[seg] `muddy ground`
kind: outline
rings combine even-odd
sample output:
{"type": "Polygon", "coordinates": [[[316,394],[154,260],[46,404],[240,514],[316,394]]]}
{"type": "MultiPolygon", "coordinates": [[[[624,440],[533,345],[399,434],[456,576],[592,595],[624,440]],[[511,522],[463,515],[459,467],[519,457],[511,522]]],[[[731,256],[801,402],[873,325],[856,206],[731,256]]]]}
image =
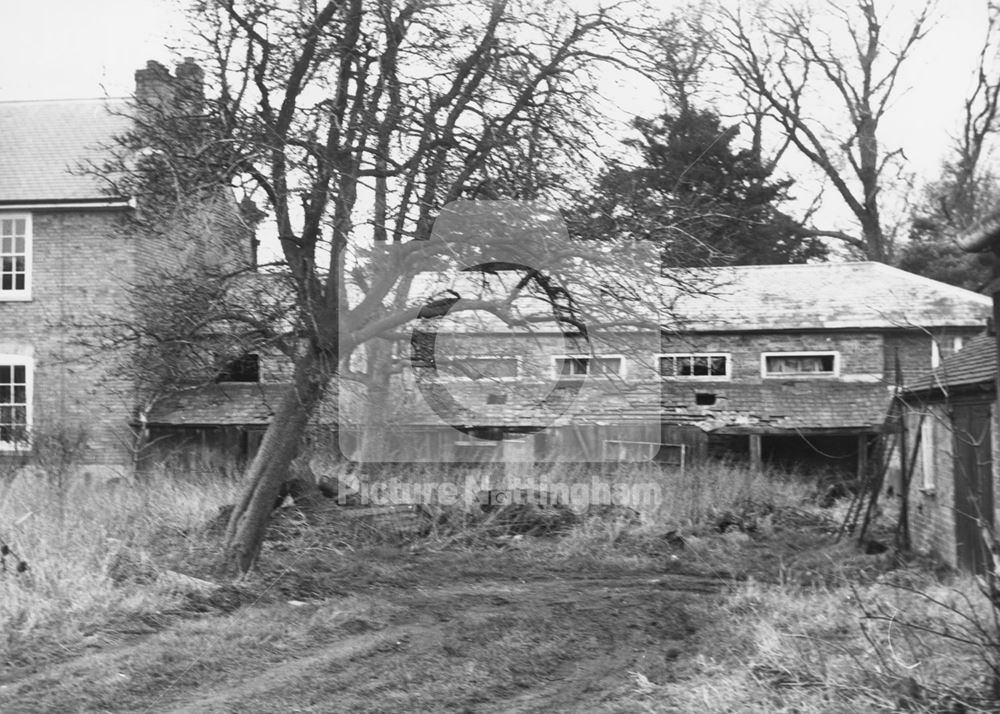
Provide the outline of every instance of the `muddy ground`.
{"type": "MultiPolygon", "coordinates": [[[[288,518],[273,529],[258,574],[250,581],[183,596],[176,609],[110,624],[70,648],[51,646],[7,665],[0,679],[0,712],[587,712],[632,710],[636,688],[670,681],[680,660],[694,650],[700,626],[711,619],[713,607],[732,578],[706,567],[673,534],[615,532],[606,540],[573,542],[558,534],[541,537],[426,538],[418,544],[378,543],[357,546],[347,535],[288,518]]],[[[740,533],[732,546],[772,553],[772,545],[740,533]]],[[[198,556],[189,550],[174,566],[198,574],[198,556]]]]}

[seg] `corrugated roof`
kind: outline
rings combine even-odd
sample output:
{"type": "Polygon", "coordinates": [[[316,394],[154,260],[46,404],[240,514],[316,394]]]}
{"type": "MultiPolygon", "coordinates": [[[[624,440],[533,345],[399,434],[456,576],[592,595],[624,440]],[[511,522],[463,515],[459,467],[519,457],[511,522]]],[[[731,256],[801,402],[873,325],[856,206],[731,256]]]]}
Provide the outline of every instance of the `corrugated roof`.
{"type": "Polygon", "coordinates": [[[674,309],[680,320],[677,329],[684,331],[725,331],[973,326],[984,324],[990,313],[991,301],[989,297],[920,276],[878,262],[850,262],[797,265],[769,265],[708,269],[704,272],[716,286],[709,295],[684,295],[677,298],[674,309]]]}
{"type": "Polygon", "coordinates": [[[104,153],[101,146],[107,146],[113,137],[126,131],[130,120],[119,113],[126,110],[126,101],[121,99],[81,99],[65,100],[0,102],[0,203],[110,199],[96,177],[75,173],[77,165],[88,160],[99,161],[104,153]]]}
{"type": "Polygon", "coordinates": [[[943,360],[939,367],[913,381],[906,392],[913,393],[981,384],[992,386],[997,374],[997,339],[995,335],[982,335],[969,341],[963,349],[943,360]]]}

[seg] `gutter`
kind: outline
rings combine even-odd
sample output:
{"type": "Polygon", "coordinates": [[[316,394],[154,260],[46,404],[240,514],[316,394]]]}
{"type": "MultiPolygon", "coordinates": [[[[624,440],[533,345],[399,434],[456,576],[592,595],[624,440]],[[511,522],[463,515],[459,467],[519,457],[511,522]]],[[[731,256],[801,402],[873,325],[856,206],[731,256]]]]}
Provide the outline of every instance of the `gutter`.
{"type": "Polygon", "coordinates": [[[135,208],[135,203],[133,199],[119,198],[107,199],[34,200],[16,201],[0,201],[0,211],[15,210],[27,211],[38,210],[72,210],[79,209],[102,210],[119,210],[129,208],[135,208]]]}

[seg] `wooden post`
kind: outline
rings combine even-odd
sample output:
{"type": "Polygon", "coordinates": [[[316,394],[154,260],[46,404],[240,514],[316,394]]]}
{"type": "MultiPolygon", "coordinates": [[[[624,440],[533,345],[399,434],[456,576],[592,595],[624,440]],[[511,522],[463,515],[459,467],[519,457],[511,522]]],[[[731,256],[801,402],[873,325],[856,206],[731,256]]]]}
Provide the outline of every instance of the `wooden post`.
{"type": "MultiPolygon", "coordinates": [[[[901,496],[899,516],[896,535],[896,544],[899,551],[908,552],[910,547],[909,507],[911,470],[907,457],[907,431],[908,427],[905,409],[903,410],[900,425],[899,441],[900,449],[900,467],[901,475],[900,484],[901,496]]],[[[895,352],[895,394],[897,401],[903,393],[903,379],[898,347],[895,352]]]]}
{"type": "Polygon", "coordinates": [[[868,466],[868,435],[865,433],[859,433],[857,439],[857,447],[858,451],[857,466],[857,477],[860,482],[864,483],[867,476],[868,466]]]}
{"type": "Polygon", "coordinates": [[[761,434],[750,434],[749,437],[750,464],[752,472],[759,473],[762,469],[762,459],[761,438],[761,434]]]}

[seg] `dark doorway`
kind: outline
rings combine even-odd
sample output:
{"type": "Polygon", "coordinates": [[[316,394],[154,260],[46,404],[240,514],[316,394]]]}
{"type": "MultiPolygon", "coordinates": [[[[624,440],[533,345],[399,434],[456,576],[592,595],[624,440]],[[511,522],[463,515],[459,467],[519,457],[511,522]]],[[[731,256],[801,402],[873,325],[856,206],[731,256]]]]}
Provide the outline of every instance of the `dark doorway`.
{"type": "Polygon", "coordinates": [[[980,522],[993,527],[991,411],[988,403],[955,406],[953,411],[954,445],[956,555],[960,568],[976,573],[983,573],[991,568],[991,558],[980,532],[980,522]]]}
{"type": "Polygon", "coordinates": [[[795,471],[810,474],[835,474],[843,478],[855,478],[858,468],[858,438],[856,434],[842,435],[793,434],[795,435],[767,435],[762,438],[762,458],[764,463],[782,470],[795,471]]]}

